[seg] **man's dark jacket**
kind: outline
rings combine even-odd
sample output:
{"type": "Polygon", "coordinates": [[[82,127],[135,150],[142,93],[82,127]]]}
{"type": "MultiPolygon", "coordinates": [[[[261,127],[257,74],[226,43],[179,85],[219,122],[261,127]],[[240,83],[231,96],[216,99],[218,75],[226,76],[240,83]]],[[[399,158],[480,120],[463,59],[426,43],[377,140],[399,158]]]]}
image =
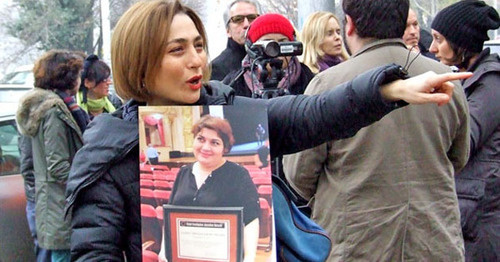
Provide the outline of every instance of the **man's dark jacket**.
{"type": "Polygon", "coordinates": [[[231,71],[241,67],[241,63],[243,59],[246,55],[246,52],[244,46],[237,43],[232,38],[228,38],[227,45],[226,49],[217,57],[211,62],[212,68],[211,80],[217,80],[222,81],[226,75],[230,73],[231,71]]]}
{"type": "MultiPolygon", "coordinates": [[[[141,220],[140,209],[138,103],[132,100],[112,114],[101,114],[90,123],[84,134],[85,145],[78,152],[74,159],[66,190],[67,212],[72,213],[71,259],[75,261],[126,261],[141,261],[141,220]]],[[[379,91],[381,85],[391,80],[402,78],[400,67],[394,65],[375,69],[358,77],[352,81],[317,96],[285,96],[267,100],[216,94],[221,88],[212,88],[222,83],[216,81],[202,90],[200,100],[196,103],[201,105],[220,104],[246,105],[259,108],[267,107],[270,138],[271,156],[274,157],[307,149],[333,139],[339,139],[352,136],[361,128],[377,121],[385,115],[405,103],[399,102],[390,103],[384,102],[379,91]]],[[[278,239],[281,232],[277,232],[278,239]]]]}

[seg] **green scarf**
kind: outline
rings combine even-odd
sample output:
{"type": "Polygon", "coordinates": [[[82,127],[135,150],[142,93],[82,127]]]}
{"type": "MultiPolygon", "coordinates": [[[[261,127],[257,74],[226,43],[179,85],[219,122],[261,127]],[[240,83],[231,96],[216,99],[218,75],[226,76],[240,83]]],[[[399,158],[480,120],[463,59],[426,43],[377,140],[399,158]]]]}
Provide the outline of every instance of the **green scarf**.
{"type": "Polygon", "coordinates": [[[87,98],[87,103],[83,103],[83,92],[78,92],[77,97],[77,102],[80,107],[88,113],[90,111],[96,111],[101,109],[105,112],[110,113],[114,112],[116,109],[106,96],[100,99],[92,99],[88,97],[87,98]]]}

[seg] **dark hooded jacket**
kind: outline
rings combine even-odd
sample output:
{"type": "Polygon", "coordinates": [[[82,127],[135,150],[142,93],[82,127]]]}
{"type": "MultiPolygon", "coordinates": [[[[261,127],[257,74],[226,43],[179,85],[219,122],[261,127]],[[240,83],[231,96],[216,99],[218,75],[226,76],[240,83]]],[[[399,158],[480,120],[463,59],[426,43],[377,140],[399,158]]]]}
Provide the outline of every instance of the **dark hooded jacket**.
{"type": "Polygon", "coordinates": [[[246,55],[245,47],[235,42],[232,38],[228,38],[227,45],[226,49],[218,56],[211,62],[212,69],[211,80],[217,80],[221,81],[233,70],[241,67],[241,63],[243,59],[246,55]]]}
{"type": "Polygon", "coordinates": [[[455,178],[461,216],[461,222],[465,245],[466,261],[499,261],[500,257],[500,141],[500,60],[498,54],[490,54],[490,49],[481,51],[477,61],[467,70],[474,73],[472,77],[464,81],[463,85],[469,106],[471,119],[470,123],[471,127],[470,158],[463,170],[457,174],[455,178]]]}
{"type": "MultiPolygon", "coordinates": [[[[132,100],[112,114],[101,114],[90,123],[84,135],[85,144],[77,154],[74,160],[66,192],[67,210],[72,216],[71,255],[73,261],[125,261],[141,261],[141,220],[140,211],[138,103],[132,100]]],[[[405,104],[401,102],[388,103],[383,101],[379,91],[380,85],[392,80],[402,78],[400,67],[392,65],[376,69],[361,75],[352,81],[317,96],[286,96],[267,100],[238,97],[231,92],[227,94],[220,94],[220,89],[227,88],[218,82],[202,88],[200,99],[196,104],[206,105],[223,104],[246,105],[259,108],[267,107],[269,122],[271,156],[275,157],[312,147],[332,139],[339,139],[352,136],[361,128],[378,120],[391,111],[405,104]]]]}

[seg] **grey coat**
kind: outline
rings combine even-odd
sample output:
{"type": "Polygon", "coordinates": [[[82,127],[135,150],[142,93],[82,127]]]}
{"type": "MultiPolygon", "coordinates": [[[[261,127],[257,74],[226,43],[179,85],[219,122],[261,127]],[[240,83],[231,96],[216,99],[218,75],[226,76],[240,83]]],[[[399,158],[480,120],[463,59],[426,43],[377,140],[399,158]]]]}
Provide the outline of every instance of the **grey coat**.
{"type": "Polygon", "coordinates": [[[70,217],[64,218],[65,196],[66,185],[72,160],[77,151],[83,144],[82,135],[80,130],[64,102],[58,95],[51,91],[35,88],[24,96],[20,101],[19,107],[16,115],[16,119],[20,132],[24,135],[31,137],[32,143],[35,180],[36,226],[39,245],[45,249],[70,249],[70,217]]]}
{"type": "MultiPolygon", "coordinates": [[[[460,227],[460,217],[455,189],[454,174],[464,167],[468,157],[469,143],[469,121],[467,102],[463,91],[458,82],[450,103],[441,107],[433,104],[425,105],[411,105],[389,114],[376,123],[361,130],[351,138],[326,143],[318,147],[285,158],[284,171],[292,186],[304,197],[312,200],[312,218],[328,231],[332,240],[332,251],[329,261],[460,261],[464,259],[464,247],[460,227]]],[[[406,49],[401,39],[377,40],[366,45],[348,60],[319,74],[306,89],[306,94],[318,94],[338,84],[351,79],[360,73],[381,64],[392,62],[404,65],[413,60],[416,54],[406,49]]],[[[431,70],[437,73],[447,72],[450,68],[420,55],[407,67],[410,77],[431,70]]]]}

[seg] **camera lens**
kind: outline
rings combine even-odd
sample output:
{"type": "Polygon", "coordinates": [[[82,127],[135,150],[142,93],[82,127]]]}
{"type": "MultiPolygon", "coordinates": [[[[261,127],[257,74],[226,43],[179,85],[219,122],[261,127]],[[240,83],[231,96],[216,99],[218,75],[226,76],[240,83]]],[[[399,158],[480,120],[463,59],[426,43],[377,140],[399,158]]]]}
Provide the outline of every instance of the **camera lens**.
{"type": "Polygon", "coordinates": [[[264,50],[265,54],[269,57],[273,57],[271,58],[277,57],[280,53],[280,47],[278,43],[274,41],[269,41],[271,42],[266,43],[264,50]]]}

